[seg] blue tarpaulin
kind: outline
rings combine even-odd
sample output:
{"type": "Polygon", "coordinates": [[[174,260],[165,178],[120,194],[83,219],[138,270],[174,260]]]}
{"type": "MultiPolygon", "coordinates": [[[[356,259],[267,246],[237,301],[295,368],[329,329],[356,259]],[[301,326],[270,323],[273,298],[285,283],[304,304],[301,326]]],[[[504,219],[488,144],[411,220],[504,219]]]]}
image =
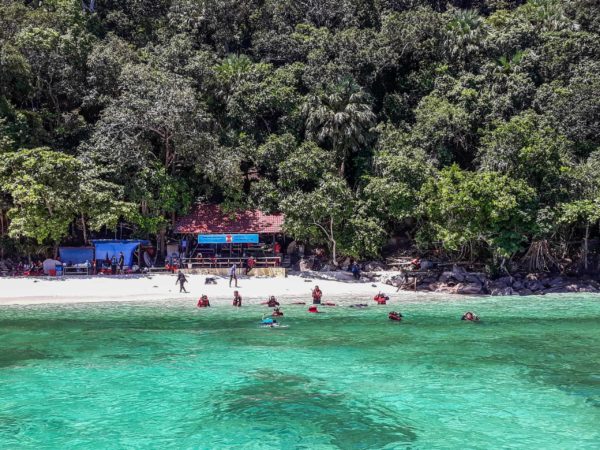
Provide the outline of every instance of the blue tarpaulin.
{"type": "Polygon", "coordinates": [[[259,234],[198,234],[198,243],[203,244],[221,244],[232,243],[236,244],[247,243],[259,243],[259,234]]]}
{"type": "Polygon", "coordinates": [[[96,260],[101,261],[107,258],[111,260],[114,255],[118,260],[120,252],[123,252],[124,258],[124,265],[130,267],[133,265],[134,259],[134,251],[142,244],[149,244],[149,241],[137,240],[91,240],[95,247],[96,260]]]}
{"type": "Polygon", "coordinates": [[[82,264],[88,262],[91,264],[94,258],[94,247],[59,247],[59,252],[60,258],[62,263],[69,265],[70,264],[82,264]]]}

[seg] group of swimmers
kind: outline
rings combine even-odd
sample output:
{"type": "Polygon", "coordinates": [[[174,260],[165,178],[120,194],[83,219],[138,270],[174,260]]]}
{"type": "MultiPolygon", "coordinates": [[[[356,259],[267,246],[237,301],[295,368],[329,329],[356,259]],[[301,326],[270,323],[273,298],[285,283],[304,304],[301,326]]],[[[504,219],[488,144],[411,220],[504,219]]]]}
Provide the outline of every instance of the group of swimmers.
{"type": "MultiPolygon", "coordinates": [[[[323,293],[317,284],[312,291],[313,304],[309,306],[308,313],[319,313],[317,306],[321,304],[323,293]]],[[[264,304],[270,308],[275,308],[269,317],[280,317],[284,315],[280,308],[280,304],[272,294],[264,304]]],[[[386,305],[389,297],[380,291],[374,297],[374,301],[379,305],[386,305]]],[[[475,322],[480,321],[479,317],[469,310],[461,318],[461,320],[475,322]]],[[[395,311],[388,312],[388,318],[393,321],[401,322],[404,316],[399,312],[395,311]]],[[[197,306],[199,308],[211,307],[207,295],[202,295],[198,301],[197,306]]],[[[235,307],[242,307],[242,298],[238,290],[235,290],[232,305],[235,307]]],[[[368,307],[368,304],[355,304],[350,307],[368,307]]],[[[336,305],[332,303],[325,303],[325,305],[332,306],[336,305]]]]}
{"type": "MultiPolygon", "coordinates": [[[[479,322],[480,318],[472,312],[468,310],[461,318],[461,320],[469,321],[474,322],[479,322]]],[[[392,311],[388,313],[388,318],[393,321],[400,321],[402,320],[404,316],[399,312],[395,311],[392,311]]]]}

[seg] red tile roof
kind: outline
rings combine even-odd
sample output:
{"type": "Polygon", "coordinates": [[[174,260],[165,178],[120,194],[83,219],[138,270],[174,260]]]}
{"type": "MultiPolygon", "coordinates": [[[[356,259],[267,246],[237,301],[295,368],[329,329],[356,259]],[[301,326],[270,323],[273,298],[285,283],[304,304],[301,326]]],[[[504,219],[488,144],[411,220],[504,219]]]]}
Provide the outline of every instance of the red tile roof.
{"type": "Polygon", "coordinates": [[[177,222],[175,228],[175,233],[184,234],[209,234],[232,233],[278,233],[282,232],[282,226],[284,218],[284,214],[266,214],[256,210],[251,210],[235,212],[230,214],[224,213],[218,205],[212,204],[197,204],[189,215],[180,218],[177,222]]]}

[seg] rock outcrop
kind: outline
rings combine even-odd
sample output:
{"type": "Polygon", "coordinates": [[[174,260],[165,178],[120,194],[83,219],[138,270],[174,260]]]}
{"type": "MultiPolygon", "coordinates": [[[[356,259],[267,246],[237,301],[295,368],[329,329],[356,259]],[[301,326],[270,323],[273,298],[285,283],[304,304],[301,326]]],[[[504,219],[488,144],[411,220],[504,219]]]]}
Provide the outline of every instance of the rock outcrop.
{"type": "Polygon", "coordinates": [[[600,283],[590,279],[576,279],[558,276],[550,276],[546,274],[516,274],[512,276],[505,276],[490,280],[484,273],[474,272],[467,272],[460,268],[455,267],[452,271],[436,272],[410,272],[397,275],[381,277],[381,281],[394,286],[402,290],[435,292],[440,293],[466,295],[484,295],[501,296],[524,295],[540,295],[552,293],[559,293],[582,292],[591,293],[600,292],[600,283]]]}

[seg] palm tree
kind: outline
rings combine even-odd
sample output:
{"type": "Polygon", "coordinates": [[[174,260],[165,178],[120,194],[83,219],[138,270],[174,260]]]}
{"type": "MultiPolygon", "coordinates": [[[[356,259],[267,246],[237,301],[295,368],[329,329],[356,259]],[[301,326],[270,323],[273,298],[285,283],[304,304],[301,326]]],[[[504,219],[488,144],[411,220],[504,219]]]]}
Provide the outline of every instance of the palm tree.
{"type": "Polygon", "coordinates": [[[347,164],[352,152],[356,151],[367,142],[368,131],[374,123],[375,117],[371,109],[371,98],[351,79],[347,79],[333,86],[329,91],[322,92],[309,96],[304,106],[304,112],[306,119],[306,133],[308,138],[331,147],[340,165],[339,170],[340,176],[344,176],[347,164]]]}
{"type": "Polygon", "coordinates": [[[455,10],[451,13],[451,18],[447,25],[446,42],[446,47],[451,58],[463,60],[478,50],[482,36],[485,31],[484,22],[482,18],[473,10],[455,10]]]}
{"type": "Polygon", "coordinates": [[[214,70],[221,84],[221,88],[218,93],[220,97],[224,98],[226,104],[233,90],[247,75],[252,70],[253,62],[249,57],[243,54],[239,55],[233,54],[223,60],[219,65],[215,66],[214,70]]]}

